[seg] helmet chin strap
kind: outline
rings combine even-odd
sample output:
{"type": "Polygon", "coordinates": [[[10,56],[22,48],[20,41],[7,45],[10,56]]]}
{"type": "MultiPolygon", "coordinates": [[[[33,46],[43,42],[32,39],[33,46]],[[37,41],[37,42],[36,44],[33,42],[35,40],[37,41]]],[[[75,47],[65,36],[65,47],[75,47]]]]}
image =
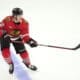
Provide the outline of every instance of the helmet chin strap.
{"type": "Polygon", "coordinates": [[[20,21],[14,20],[15,25],[16,24],[20,24],[20,21]]]}
{"type": "Polygon", "coordinates": [[[17,20],[17,18],[13,18],[14,23],[16,24],[20,24],[22,22],[20,18],[20,20],[17,20]]]}

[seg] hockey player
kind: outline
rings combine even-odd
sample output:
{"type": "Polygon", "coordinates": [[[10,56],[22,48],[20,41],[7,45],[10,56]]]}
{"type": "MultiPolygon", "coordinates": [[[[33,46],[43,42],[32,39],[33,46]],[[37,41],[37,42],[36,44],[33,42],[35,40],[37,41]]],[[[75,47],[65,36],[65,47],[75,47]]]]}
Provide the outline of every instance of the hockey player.
{"type": "Polygon", "coordinates": [[[14,65],[11,58],[10,53],[10,43],[12,42],[13,45],[16,51],[16,53],[20,55],[23,61],[23,62],[26,66],[27,67],[30,69],[35,71],[36,69],[37,71],[37,67],[33,65],[32,66],[30,60],[29,55],[25,48],[24,43],[26,43],[32,47],[37,47],[37,45],[38,45],[36,41],[29,36],[29,24],[23,17],[22,19],[23,11],[23,10],[19,8],[14,8],[12,11],[12,15],[11,16],[7,16],[7,17],[3,19],[0,25],[0,28],[1,26],[3,30],[3,34],[1,38],[1,47],[2,55],[4,59],[9,65],[9,72],[11,75],[14,71],[14,65]],[[25,42],[23,43],[16,43],[16,41],[24,42],[23,41],[25,42]]]}

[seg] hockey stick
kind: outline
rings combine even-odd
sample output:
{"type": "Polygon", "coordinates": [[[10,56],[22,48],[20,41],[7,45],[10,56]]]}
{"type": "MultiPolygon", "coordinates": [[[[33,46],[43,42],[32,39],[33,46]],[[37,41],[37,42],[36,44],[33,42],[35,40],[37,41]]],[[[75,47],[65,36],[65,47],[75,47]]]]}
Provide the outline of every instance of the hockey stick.
{"type": "MultiPolygon", "coordinates": [[[[48,47],[61,49],[72,50],[76,50],[80,48],[80,44],[79,43],[76,47],[72,48],[65,47],[57,46],[48,45],[42,44],[38,44],[38,46],[48,47]]],[[[19,43],[23,43],[25,42],[17,41],[12,41],[11,42],[19,43]]]]}
{"type": "Polygon", "coordinates": [[[46,45],[42,44],[38,44],[38,46],[48,47],[55,48],[63,49],[70,50],[76,50],[80,48],[80,44],[79,43],[76,47],[72,48],[64,47],[58,46],[46,45]]]}

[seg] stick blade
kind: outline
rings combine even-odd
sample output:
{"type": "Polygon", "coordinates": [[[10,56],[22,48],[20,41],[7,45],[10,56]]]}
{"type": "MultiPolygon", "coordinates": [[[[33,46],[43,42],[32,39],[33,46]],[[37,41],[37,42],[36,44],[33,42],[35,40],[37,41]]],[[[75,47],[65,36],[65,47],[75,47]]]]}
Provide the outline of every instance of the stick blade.
{"type": "Polygon", "coordinates": [[[80,48],[80,44],[79,44],[74,48],[71,50],[76,50],[80,48]]]}

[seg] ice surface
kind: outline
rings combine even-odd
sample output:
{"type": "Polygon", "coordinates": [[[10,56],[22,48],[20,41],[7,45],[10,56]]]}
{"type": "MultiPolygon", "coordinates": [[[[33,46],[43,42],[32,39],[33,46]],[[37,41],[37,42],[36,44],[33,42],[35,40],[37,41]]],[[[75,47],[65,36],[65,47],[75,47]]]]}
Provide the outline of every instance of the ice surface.
{"type": "Polygon", "coordinates": [[[32,80],[29,75],[25,67],[22,63],[20,59],[18,59],[17,55],[16,55],[13,47],[11,47],[11,54],[13,55],[11,55],[14,65],[14,76],[16,76],[16,79],[19,80],[32,80]]]}

